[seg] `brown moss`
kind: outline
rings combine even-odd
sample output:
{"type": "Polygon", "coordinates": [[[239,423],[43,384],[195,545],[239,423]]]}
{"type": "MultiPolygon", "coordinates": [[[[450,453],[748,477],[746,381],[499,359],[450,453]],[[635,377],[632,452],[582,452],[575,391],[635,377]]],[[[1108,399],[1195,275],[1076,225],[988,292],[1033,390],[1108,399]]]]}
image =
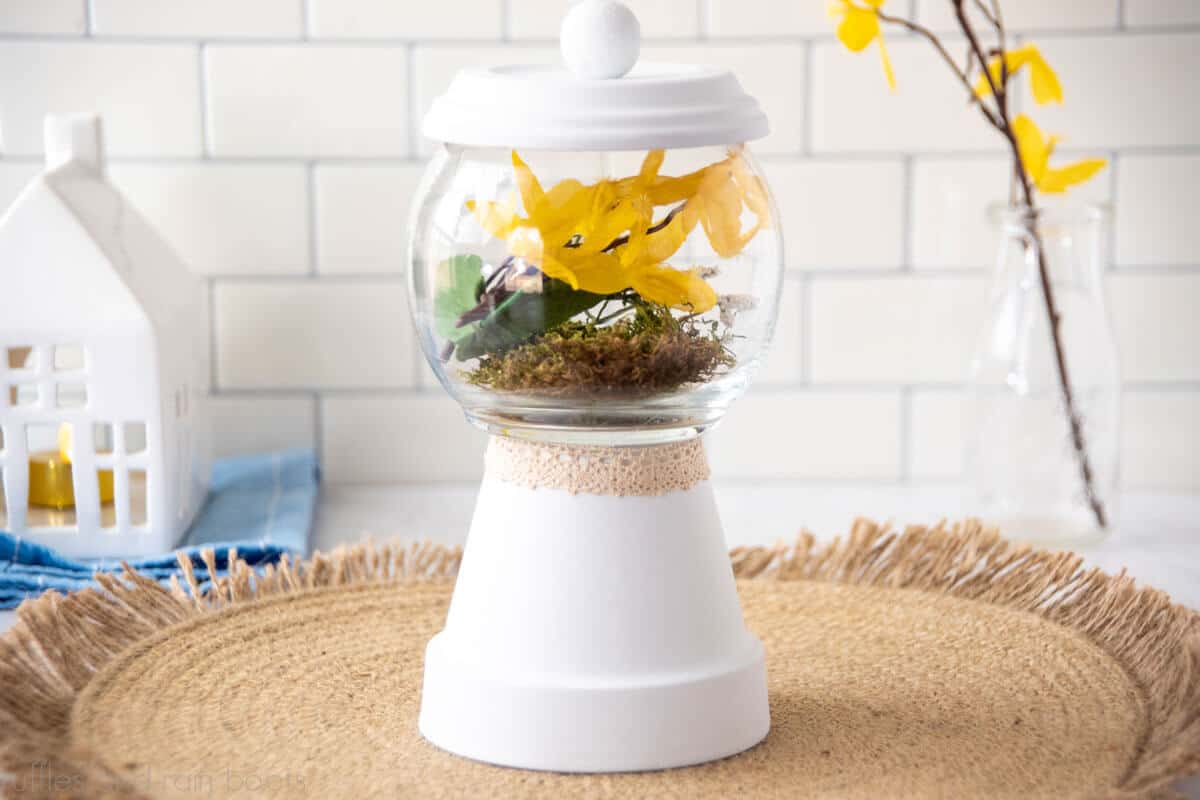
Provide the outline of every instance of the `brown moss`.
{"type": "Polygon", "coordinates": [[[609,394],[627,396],[643,396],[671,391],[684,385],[707,381],[720,370],[736,363],[716,334],[690,321],[681,323],[668,313],[642,309],[634,316],[604,327],[572,321],[509,350],[480,357],[479,366],[466,376],[471,383],[497,390],[561,396],[609,394]]]}

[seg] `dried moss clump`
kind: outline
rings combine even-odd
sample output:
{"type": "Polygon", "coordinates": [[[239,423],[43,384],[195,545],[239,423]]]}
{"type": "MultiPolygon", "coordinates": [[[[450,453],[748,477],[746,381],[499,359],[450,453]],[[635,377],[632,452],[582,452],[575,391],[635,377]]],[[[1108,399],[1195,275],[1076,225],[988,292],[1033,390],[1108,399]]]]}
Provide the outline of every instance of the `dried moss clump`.
{"type": "Polygon", "coordinates": [[[481,357],[478,367],[466,375],[471,383],[491,389],[562,396],[608,394],[642,396],[674,390],[685,384],[708,381],[722,368],[731,366],[736,362],[715,333],[691,321],[681,322],[670,315],[669,311],[640,306],[635,316],[601,327],[591,323],[569,322],[506,351],[481,357]]]}

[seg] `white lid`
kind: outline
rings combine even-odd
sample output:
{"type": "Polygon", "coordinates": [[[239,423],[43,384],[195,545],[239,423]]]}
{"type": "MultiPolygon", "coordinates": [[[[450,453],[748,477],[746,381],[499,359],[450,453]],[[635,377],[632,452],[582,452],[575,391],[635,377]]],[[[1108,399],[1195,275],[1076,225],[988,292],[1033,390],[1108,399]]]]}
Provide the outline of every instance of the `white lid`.
{"type": "Polygon", "coordinates": [[[572,7],[563,24],[561,43],[567,67],[506,66],[460,70],[446,93],[436,99],[424,120],[423,133],[434,140],[468,146],[568,150],[631,150],[736,144],[760,138],[768,133],[768,121],[755,99],[747,94],[731,71],[693,65],[641,63],[634,66],[640,45],[639,30],[633,14],[614,0],[583,0],[572,7]]]}

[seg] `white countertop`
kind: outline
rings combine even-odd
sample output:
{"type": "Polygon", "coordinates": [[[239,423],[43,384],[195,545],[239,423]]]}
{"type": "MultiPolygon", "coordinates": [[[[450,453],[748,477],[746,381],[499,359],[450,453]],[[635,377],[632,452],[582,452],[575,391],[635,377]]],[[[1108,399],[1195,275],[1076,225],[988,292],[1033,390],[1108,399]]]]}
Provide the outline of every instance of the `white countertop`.
{"type": "MultiPolygon", "coordinates": [[[[846,531],[857,515],[902,525],[957,518],[957,492],[948,486],[908,487],[883,485],[876,488],[824,486],[747,486],[717,484],[716,493],[729,545],[772,544],[780,540],[790,541],[803,528],[826,540],[846,531]]],[[[1111,572],[1125,568],[1138,580],[1165,590],[1177,601],[1200,610],[1200,496],[1132,493],[1121,498],[1118,527],[1109,539],[1096,547],[1078,549],[1093,564],[1111,572]]],[[[463,543],[470,521],[476,490],[474,486],[432,485],[424,486],[330,486],[323,489],[313,546],[324,551],[344,542],[357,541],[368,535],[381,539],[395,536],[449,543],[463,543]]]]}
{"type": "MultiPolygon", "coordinates": [[[[934,522],[959,516],[957,494],[951,486],[907,487],[882,485],[875,488],[824,486],[799,487],[782,485],[743,486],[718,484],[715,491],[730,546],[790,541],[800,529],[808,529],[823,540],[846,531],[856,515],[899,524],[934,522]]],[[[1099,546],[1079,550],[1090,563],[1109,571],[1126,570],[1141,582],[1167,591],[1178,602],[1200,609],[1200,496],[1130,493],[1122,497],[1115,534],[1099,546]]],[[[424,539],[445,543],[463,543],[470,521],[477,487],[461,485],[323,486],[312,547],[321,551],[366,537],[424,539]]],[[[1200,800],[1199,777],[1175,787],[1194,800],[1200,800]]],[[[12,612],[0,612],[0,632],[11,625],[12,612]]]]}
{"type": "MultiPolygon", "coordinates": [[[[728,485],[717,483],[716,492],[729,546],[789,541],[803,528],[825,540],[846,531],[856,515],[897,524],[929,523],[958,517],[958,498],[953,488],[945,486],[916,487],[883,485],[875,488],[826,486],[728,485]]],[[[433,484],[429,485],[335,485],[322,487],[312,545],[314,550],[328,550],[342,543],[358,541],[366,537],[424,539],[445,543],[463,543],[469,525],[477,488],[473,485],[433,484]]],[[[1176,601],[1200,610],[1200,496],[1145,493],[1128,493],[1121,498],[1119,523],[1113,535],[1099,546],[1079,550],[1090,562],[1111,572],[1124,568],[1140,581],[1167,591],[1176,601]]],[[[0,632],[11,624],[12,612],[0,612],[0,632]]]]}

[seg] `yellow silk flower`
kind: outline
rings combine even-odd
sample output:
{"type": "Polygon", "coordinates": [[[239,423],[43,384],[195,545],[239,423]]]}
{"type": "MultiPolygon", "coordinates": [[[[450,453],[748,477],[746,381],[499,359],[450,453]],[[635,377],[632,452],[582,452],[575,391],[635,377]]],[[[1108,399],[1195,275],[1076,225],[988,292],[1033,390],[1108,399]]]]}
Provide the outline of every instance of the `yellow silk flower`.
{"type": "Polygon", "coordinates": [[[510,253],[574,288],[599,294],[612,294],[631,287],[650,302],[700,313],[716,305],[716,292],[693,270],[678,270],[663,263],[677,252],[697,223],[703,227],[716,253],[723,257],[735,256],[766,223],[770,213],[765,188],[737,152],[718,163],[679,178],[658,175],[666,153],[658,149],[647,154],[637,175],[617,181],[604,180],[589,186],[568,179],[545,191],[528,165],[514,151],[512,158],[518,188],[527,217],[523,218],[516,211],[516,195],[498,203],[467,203],[482,227],[495,237],[505,241],[510,253]],[[682,202],[670,218],[654,223],[654,207],[682,202]],[[742,202],[759,220],[748,232],[741,232],[742,202]]]}
{"type": "Polygon", "coordinates": [[[1063,193],[1071,186],[1085,182],[1105,167],[1107,162],[1102,159],[1085,159],[1060,168],[1050,168],[1049,160],[1060,137],[1054,136],[1046,138],[1030,118],[1022,114],[1013,119],[1013,127],[1022,161],[1037,190],[1047,193],[1063,193]]]}
{"type": "MultiPolygon", "coordinates": [[[[1012,77],[1027,65],[1030,73],[1030,83],[1034,100],[1037,104],[1042,105],[1052,102],[1063,103],[1063,92],[1058,77],[1035,45],[1029,44],[1015,50],[1007,52],[1004,59],[1008,76],[1012,77]]],[[[1001,80],[1001,63],[998,57],[992,59],[987,70],[998,87],[1001,80]]],[[[991,87],[986,76],[981,75],[974,90],[979,97],[985,97],[991,94],[991,87]]]]}
{"type": "Polygon", "coordinates": [[[852,52],[860,52],[866,48],[874,41],[878,42],[881,59],[888,85],[894,90],[896,86],[894,71],[884,44],[878,12],[886,0],[860,0],[861,6],[852,0],[831,0],[828,6],[829,17],[840,20],[836,32],[839,40],[852,52]]]}

